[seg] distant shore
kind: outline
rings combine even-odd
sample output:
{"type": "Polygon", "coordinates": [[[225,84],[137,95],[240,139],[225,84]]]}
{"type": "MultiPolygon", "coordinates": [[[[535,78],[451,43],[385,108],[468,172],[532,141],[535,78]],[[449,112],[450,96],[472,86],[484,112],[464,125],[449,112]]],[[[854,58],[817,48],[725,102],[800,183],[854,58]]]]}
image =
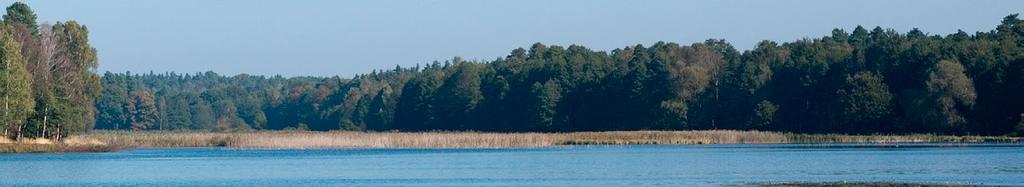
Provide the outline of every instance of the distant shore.
{"type": "Polygon", "coordinates": [[[830,134],[802,134],[755,131],[715,130],[703,131],[618,131],[596,132],[546,133],[500,133],[478,132],[365,132],[335,131],[327,132],[293,131],[220,132],[122,131],[99,131],[68,137],[62,143],[41,139],[24,140],[18,142],[6,141],[0,142],[0,153],[53,152],[100,152],[136,148],[181,147],[224,147],[247,148],[296,149],[319,148],[497,148],[520,147],[540,147],[566,145],[615,145],[638,144],[763,144],[812,143],[892,144],[911,143],[1023,143],[1022,138],[1002,136],[952,136],[923,134],[909,135],[852,135],[830,134]]]}
{"type": "MultiPolygon", "coordinates": [[[[884,187],[967,187],[992,186],[990,185],[968,184],[944,183],[927,183],[907,182],[885,181],[878,181],[874,182],[864,181],[829,181],[825,182],[762,182],[749,184],[749,186],[772,187],[826,187],[849,186],[861,186],[884,187]]],[[[740,186],[748,186],[746,185],[737,185],[740,186]]]]}

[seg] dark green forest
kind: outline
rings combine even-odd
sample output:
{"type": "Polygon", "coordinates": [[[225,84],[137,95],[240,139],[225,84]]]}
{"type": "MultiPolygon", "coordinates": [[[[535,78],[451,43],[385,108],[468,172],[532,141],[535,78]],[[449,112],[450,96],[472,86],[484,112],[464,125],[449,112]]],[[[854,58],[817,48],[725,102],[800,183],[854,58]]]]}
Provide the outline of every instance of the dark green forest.
{"type": "Polygon", "coordinates": [[[294,77],[242,75],[226,76],[211,72],[188,74],[166,73],[97,73],[97,51],[88,44],[88,29],[74,21],[38,24],[32,10],[21,2],[7,7],[0,30],[0,127],[8,138],[33,137],[56,138],[92,129],[237,131],[294,129],[298,130],[548,132],[628,130],[683,130],[728,129],[812,133],[889,134],[916,133],[1002,135],[1024,135],[1024,24],[1016,14],[1007,16],[992,31],[972,33],[960,32],[944,36],[928,34],[916,29],[903,33],[890,29],[857,27],[849,31],[835,28],[829,36],[785,42],[764,41],[749,50],[739,51],[722,38],[687,45],[659,42],[649,46],[637,45],[606,51],[595,51],[582,46],[550,46],[539,44],[513,50],[507,56],[488,61],[469,61],[458,58],[411,67],[395,67],[350,77],[294,77]]]}
{"type": "Polygon", "coordinates": [[[418,66],[375,71],[350,78],[332,77],[271,77],[248,75],[224,76],[212,72],[189,74],[161,73],[105,73],[101,79],[103,91],[96,103],[98,129],[167,130],[195,129],[221,131],[284,129],[379,131],[435,131],[553,132],[574,131],[741,129],[813,133],[918,133],[1003,135],[1022,134],[1024,127],[1024,24],[1016,14],[1007,16],[993,31],[972,33],[960,32],[944,36],[932,35],[916,29],[903,33],[890,29],[857,27],[851,31],[835,28],[830,36],[782,43],[763,41],[750,50],[740,51],[724,40],[714,39],[687,45],[659,42],[649,46],[637,45],[599,52],[576,44],[566,47],[535,44],[526,49],[514,49],[508,56],[490,61],[467,61],[460,58],[418,66]]]}

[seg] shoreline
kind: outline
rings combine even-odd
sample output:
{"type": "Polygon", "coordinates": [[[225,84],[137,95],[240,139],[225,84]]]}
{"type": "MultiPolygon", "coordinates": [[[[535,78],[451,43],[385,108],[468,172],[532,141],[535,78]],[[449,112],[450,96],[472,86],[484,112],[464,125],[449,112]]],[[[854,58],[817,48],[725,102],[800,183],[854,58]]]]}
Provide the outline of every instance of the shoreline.
{"type": "Polygon", "coordinates": [[[873,144],[877,145],[938,143],[939,144],[1019,144],[1024,142],[1021,137],[998,136],[954,136],[923,134],[898,135],[803,134],[757,131],[713,130],[699,131],[618,131],[551,133],[502,133],[480,132],[368,132],[334,131],[321,132],[305,131],[204,132],[145,131],[141,132],[121,131],[98,131],[67,137],[64,142],[52,142],[48,140],[36,139],[18,142],[0,142],[0,153],[92,152],[105,152],[137,148],[212,147],[287,149],[348,148],[517,148],[544,147],[568,145],[614,145],[669,144],[681,145],[692,144],[873,144]]]}
{"type": "Polygon", "coordinates": [[[983,184],[961,183],[948,183],[926,182],[914,182],[892,181],[796,181],[792,182],[752,182],[736,186],[748,186],[771,187],[820,187],[843,186],[866,186],[889,187],[965,187],[972,186],[970,187],[991,186],[1003,186],[1001,185],[989,185],[983,184]]]}

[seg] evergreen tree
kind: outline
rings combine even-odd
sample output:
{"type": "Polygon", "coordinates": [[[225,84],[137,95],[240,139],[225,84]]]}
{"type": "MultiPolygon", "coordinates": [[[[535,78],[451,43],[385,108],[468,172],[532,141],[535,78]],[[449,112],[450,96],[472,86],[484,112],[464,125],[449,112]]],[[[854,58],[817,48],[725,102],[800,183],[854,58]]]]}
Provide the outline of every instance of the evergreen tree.
{"type": "Polygon", "coordinates": [[[120,75],[107,72],[103,77],[103,95],[100,97],[95,106],[99,112],[96,129],[126,129],[131,127],[128,123],[126,108],[129,97],[129,93],[126,79],[131,74],[120,75]]]}
{"type": "Polygon", "coordinates": [[[559,124],[556,120],[555,116],[557,115],[557,108],[562,96],[561,93],[561,88],[559,84],[553,80],[549,80],[542,84],[538,82],[533,84],[532,92],[535,97],[530,105],[532,110],[529,112],[534,116],[531,116],[528,125],[534,126],[533,130],[548,131],[558,130],[555,125],[559,124]]]}
{"type": "Polygon", "coordinates": [[[27,4],[20,2],[16,2],[6,8],[6,13],[3,17],[5,24],[9,25],[16,24],[20,24],[24,27],[30,29],[30,33],[34,36],[38,35],[38,27],[36,20],[37,16],[31,8],[27,4]]]}

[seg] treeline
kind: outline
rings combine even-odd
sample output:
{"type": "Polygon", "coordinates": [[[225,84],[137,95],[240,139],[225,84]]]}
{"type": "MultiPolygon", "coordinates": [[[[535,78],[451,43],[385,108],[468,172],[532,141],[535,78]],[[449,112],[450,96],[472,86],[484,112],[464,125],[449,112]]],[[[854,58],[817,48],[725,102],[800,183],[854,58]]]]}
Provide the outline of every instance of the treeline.
{"type": "Polygon", "coordinates": [[[67,134],[93,129],[95,112],[94,101],[100,94],[100,85],[99,76],[95,73],[98,63],[95,49],[88,44],[88,28],[73,21],[59,22],[52,24],[37,24],[35,13],[24,3],[17,2],[7,7],[0,30],[0,94],[0,129],[4,130],[3,137],[14,139],[25,137],[38,137],[59,139],[67,134]]]}
{"type": "Polygon", "coordinates": [[[970,34],[961,31],[947,36],[929,35],[916,29],[903,33],[876,27],[870,30],[858,26],[850,32],[835,28],[830,36],[784,43],[764,41],[751,50],[739,51],[721,39],[686,45],[660,42],[650,46],[636,45],[605,52],[574,45],[567,47],[535,44],[528,49],[515,49],[506,57],[484,62],[455,59],[420,66],[372,72],[348,79],[336,77],[300,77],[290,78],[243,75],[227,77],[210,72],[195,74],[157,74],[107,73],[102,77],[103,94],[98,103],[98,129],[208,129],[224,131],[254,129],[281,129],[399,131],[463,130],[484,131],[556,131],[750,129],[810,133],[921,133],[1001,135],[1024,131],[1024,31],[1023,23],[1015,14],[1005,17],[995,30],[970,34]]]}

